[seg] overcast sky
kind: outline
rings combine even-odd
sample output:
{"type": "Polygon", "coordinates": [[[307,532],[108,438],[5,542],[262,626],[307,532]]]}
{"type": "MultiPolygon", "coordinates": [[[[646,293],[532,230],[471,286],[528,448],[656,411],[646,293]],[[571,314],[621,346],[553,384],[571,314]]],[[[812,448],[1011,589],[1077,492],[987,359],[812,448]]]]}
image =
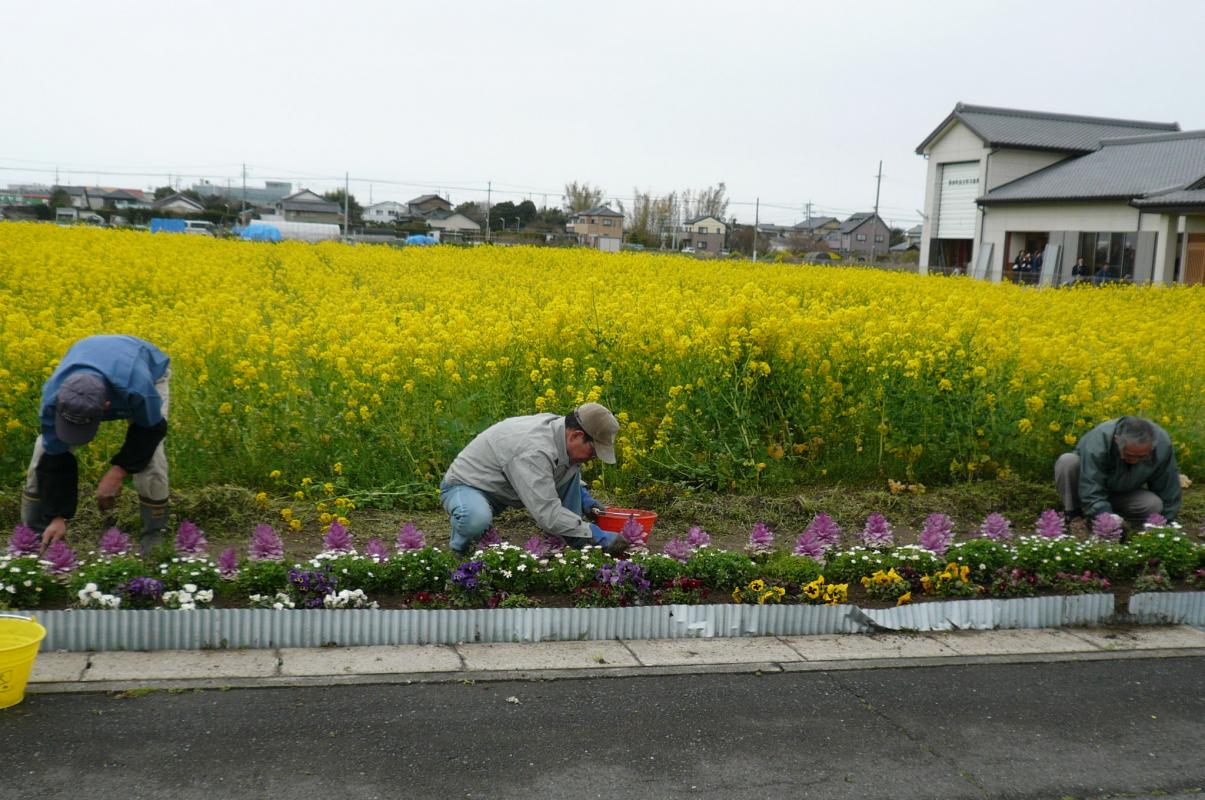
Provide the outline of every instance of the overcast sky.
{"type": "Polygon", "coordinates": [[[754,198],[761,198],[761,221],[795,223],[810,200],[814,212],[842,216],[874,206],[877,163],[884,161],[880,213],[898,225],[918,222],[926,164],[914,148],[959,102],[1179,123],[1185,129],[1205,128],[1204,2],[1197,0],[982,2],[662,2],[658,0],[392,2],[293,0],[189,3],[0,0],[0,184],[32,180],[69,182],[141,188],[164,184],[171,172],[186,186],[202,178],[238,185],[245,162],[250,185],[283,178],[321,191],[352,175],[352,192],[364,203],[439,191],[455,203],[483,199],[486,181],[493,181],[494,198],[558,204],[566,181],[587,181],[626,203],[636,188],[660,193],[726,182],[734,217],[752,222],[754,198]]]}

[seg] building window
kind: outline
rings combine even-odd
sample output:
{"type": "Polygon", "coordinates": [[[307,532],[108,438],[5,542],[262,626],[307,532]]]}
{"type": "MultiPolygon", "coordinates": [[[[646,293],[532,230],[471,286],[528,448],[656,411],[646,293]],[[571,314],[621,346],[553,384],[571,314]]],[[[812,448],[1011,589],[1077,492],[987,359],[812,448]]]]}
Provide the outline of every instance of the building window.
{"type": "Polygon", "coordinates": [[[698,230],[699,235],[700,234],[707,234],[708,230],[706,226],[700,226],[698,230]]]}
{"type": "Polygon", "coordinates": [[[880,235],[876,235],[875,238],[875,242],[878,243],[883,243],[884,241],[884,236],[880,235]]]}
{"type": "Polygon", "coordinates": [[[1137,232],[1122,233],[1108,232],[1088,232],[1080,234],[1079,254],[1084,260],[1084,265],[1087,269],[1087,276],[1097,281],[1122,280],[1132,280],[1134,269],[1138,236],[1137,232]]]}
{"type": "Polygon", "coordinates": [[[592,217],[591,219],[590,217],[590,224],[597,224],[597,218],[592,217]]]}
{"type": "Polygon", "coordinates": [[[707,244],[706,240],[701,240],[694,246],[698,249],[703,250],[707,249],[707,244]]]}
{"type": "Polygon", "coordinates": [[[856,241],[861,242],[867,241],[866,240],[866,235],[860,233],[856,235],[856,241]]]}
{"type": "Polygon", "coordinates": [[[603,225],[606,227],[612,227],[613,225],[613,220],[608,218],[603,219],[603,225]]]}

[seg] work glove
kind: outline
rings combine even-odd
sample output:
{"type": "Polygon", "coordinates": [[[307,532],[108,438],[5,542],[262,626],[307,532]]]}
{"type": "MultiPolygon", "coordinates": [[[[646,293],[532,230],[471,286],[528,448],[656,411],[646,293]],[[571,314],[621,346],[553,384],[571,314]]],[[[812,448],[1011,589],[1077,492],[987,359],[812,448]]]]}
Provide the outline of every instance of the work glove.
{"type": "Polygon", "coordinates": [[[629,544],[623,536],[616,533],[604,531],[597,525],[590,524],[592,535],[591,543],[601,548],[610,556],[619,557],[626,553],[629,544]]]}
{"type": "Polygon", "coordinates": [[[595,517],[602,513],[606,510],[605,506],[590,495],[586,488],[582,485],[581,490],[581,499],[582,511],[584,515],[595,517]]]}

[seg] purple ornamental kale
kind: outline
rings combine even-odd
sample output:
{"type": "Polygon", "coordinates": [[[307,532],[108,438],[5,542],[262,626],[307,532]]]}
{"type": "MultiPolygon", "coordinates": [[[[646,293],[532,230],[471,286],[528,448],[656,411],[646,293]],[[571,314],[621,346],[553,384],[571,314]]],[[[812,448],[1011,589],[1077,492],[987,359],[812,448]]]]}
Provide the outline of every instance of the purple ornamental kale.
{"type": "Polygon", "coordinates": [[[490,526],[482,535],[479,540],[477,546],[482,549],[502,544],[502,539],[496,527],[490,526]]]}
{"type": "Polygon", "coordinates": [[[929,515],[926,519],[917,543],[923,548],[940,555],[944,554],[952,542],[954,537],[952,520],[945,514],[935,513],[929,515]]]}
{"type": "Polygon", "coordinates": [[[351,535],[340,522],[336,520],[331,522],[324,537],[323,544],[325,552],[338,553],[349,553],[354,551],[354,546],[351,535]]]}
{"type": "Polygon", "coordinates": [[[8,554],[16,557],[34,555],[39,555],[41,548],[41,538],[35,531],[23,524],[16,524],[8,546],[8,554]]]}
{"type": "Polygon", "coordinates": [[[1065,523],[1063,514],[1054,509],[1046,509],[1040,515],[1036,523],[1036,532],[1041,536],[1048,538],[1057,538],[1063,535],[1065,530],[1065,523]]]}
{"type": "Polygon", "coordinates": [[[688,531],[685,543],[693,549],[710,545],[710,535],[699,526],[692,526],[688,531]]]}
{"type": "Polygon", "coordinates": [[[1168,524],[1168,520],[1161,513],[1153,513],[1145,520],[1145,526],[1158,527],[1166,526],[1168,524]]]}
{"type": "Polygon", "coordinates": [[[396,542],[396,549],[400,551],[420,550],[426,546],[424,532],[419,529],[412,523],[408,522],[401,527],[398,534],[396,542]]]}
{"type": "Polygon", "coordinates": [[[1099,514],[1093,519],[1092,528],[1092,532],[1095,537],[1104,541],[1111,542],[1116,542],[1120,541],[1122,534],[1122,523],[1119,517],[1113,514],[1108,513],[1099,514]]]}
{"type": "Polygon", "coordinates": [[[883,514],[875,512],[868,517],[862,532],[862,541],[865,546],[873,548],[888,547],[893,544],[893,528],[883,514]]]}
{"type": "Polygon", "coordinates": [[[383,541],[376,537],[372,537],[365,546],[365,555],[371,558],[375,558],[379,562],[383,562],[388,560],[390,556],[389,551],[383,541]]]}
{"type": "Polygon", "coordinates": [[[551,555],[564,549],[565,545],[564,540],[559,537],[550,535],[537,535],[528,539],[524,545],[524,550],[537,558],[546,558],[551,555]]]}
{"type": "Polygon", "coordinates": [[[78,565],[76,554],[61,538],[51,544],[44,555],[43,560],[48,562],[47,571],[53,574],[66,574],[76,569],[78,565]]]}
{"type": "Polygon", "coordinates": [[[619,533],[632,547],[640,547],[646,545],[649,535],[640,523],[636,521],[633,514],[624,523],[619,533]]]}
{"type": "Polygon", "coordinates": [[[202,530],[193,522],[184,519],[180,525],[176,539],[175,546],[177,553],[181,555],[192,556],[204,555],[207,550],[207,541],[202,530]]]}
{"type": "Polygon", "coordinates": [[[666,542],[664,549],[664,554],[669,557],[684,563],[689,559],[693,551],[693,549],[688,542],[680,538],[673,538],[666,542]]]}
{"type": "Polygon", "coordinates": [[[793,554],[800,556],[807,556],[816,560],[822,560],[827,548],[810,526],[797,538],[793,554]]]}
{"type": "Polygon", "coordinates": [[[820,513],[813,518],[807,529],[812,531],[816,538],[828,549],[837,546],[840,542],[842,530],[828,514],[820,513]]]}
{"type": "Polygon", "coordinates": [[[994,541],[1006,541],[1012,539],[1011,522],[1006,517],[998,513],[993,512],[986,516],[980,527],[980,532],[984,537],[994,541]]]}
{"type": "Polygon", "coordinates": [[[217,565],[220,578],[227,580],[234,580],[238,575],[238,561],[235,547],[227,547],[219,556],[217,565]]]}
{"type": "Polygon", "coordinates": [[[750,533],[746,549],[749,553],[756,554],[768,553],[772,548],[774,539],[774,535],[766,525],[762,522],[756,522],[750,533]]]}
{"type": "Polygon", "coordinates": [[[120,556],[129,554],[133,547],[130,537],[117,528],[113,526],[103,534],[99,543],[99,551],[102,556],[120,556]]]}
{"type": "Polygon", "coordinates": [[[255,529],[249,548],[249,558],[253,561],[282,561],[284,553],[282,540],[269,524],[258,524],[255,529]]]}

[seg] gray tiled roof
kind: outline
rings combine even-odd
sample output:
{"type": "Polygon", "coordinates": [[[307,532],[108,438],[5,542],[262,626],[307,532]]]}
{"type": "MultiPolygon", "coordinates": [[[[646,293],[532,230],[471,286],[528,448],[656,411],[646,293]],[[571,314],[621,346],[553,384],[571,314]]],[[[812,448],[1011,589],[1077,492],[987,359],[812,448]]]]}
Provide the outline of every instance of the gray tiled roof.
{"type": "Polygon", "coordinates": [[[1098,151],[1061,162],[992,190],[979,200],[984,203],[1019,202],[1084,199],[1091,200],[1140,198],[1157,193],[1188,188],[1205,177],[1205,131],[1186,132],[1105,140],[1098,151]]]}
{"type": "Polygon", "coordinates": [[[1150,196],[1133,201],[1133,205],[1140,208],[1157,207],[1172,207],[1205,206],[1205,188],[1201,189],[1191,189],[1174,191],[1150,196]]]}
{"type": "Polygon", "coordinates": [[[706,219],[715,219],[718,223],[724,224],[722,219],[712,214],[702,214],[687,220],[682,224],[687,225],[692,225],[706,219]]]}
{"type": "Polygon", "coordinates": [[[292,211],[341,214],[343,209],[339,204],[328,201],[295,201],[286,199],[281,201],[279,205],[283,210],[292,211]]]}
{"type": "Polygon", "coordinates": [[[839,230],[840,233],[845,234],[849,233],[871,219],[875,215],[871,212],[860,212],[852,215],[843,222],[839,230]]]}
{"type": "Polygon", "coordinates": [[[1102,139],[1138,135],[1150,133],[1179,131],[1179,124],[1082,116],[980,106],[958,103],[952,113],[916,148],[919,155],[943,132],[951,121],[958,120],[983,140],[986,147],[1006,147],[1067,152],[1090,152],[1096,149],[1102,139]]]}
{"type": "Polygon", "coordinates": [[[813,231],[829,222],[836,221],[834,217],[812,217],[804,220],[796,224],[794,228],[798,230],[804,230],[813,231]]]}
{"type": "Polygon", "coordinates": [[[615,211],[605,204],[578,212],[575,216],[604,216],[623,217],[621,213],[615,211]]]}

